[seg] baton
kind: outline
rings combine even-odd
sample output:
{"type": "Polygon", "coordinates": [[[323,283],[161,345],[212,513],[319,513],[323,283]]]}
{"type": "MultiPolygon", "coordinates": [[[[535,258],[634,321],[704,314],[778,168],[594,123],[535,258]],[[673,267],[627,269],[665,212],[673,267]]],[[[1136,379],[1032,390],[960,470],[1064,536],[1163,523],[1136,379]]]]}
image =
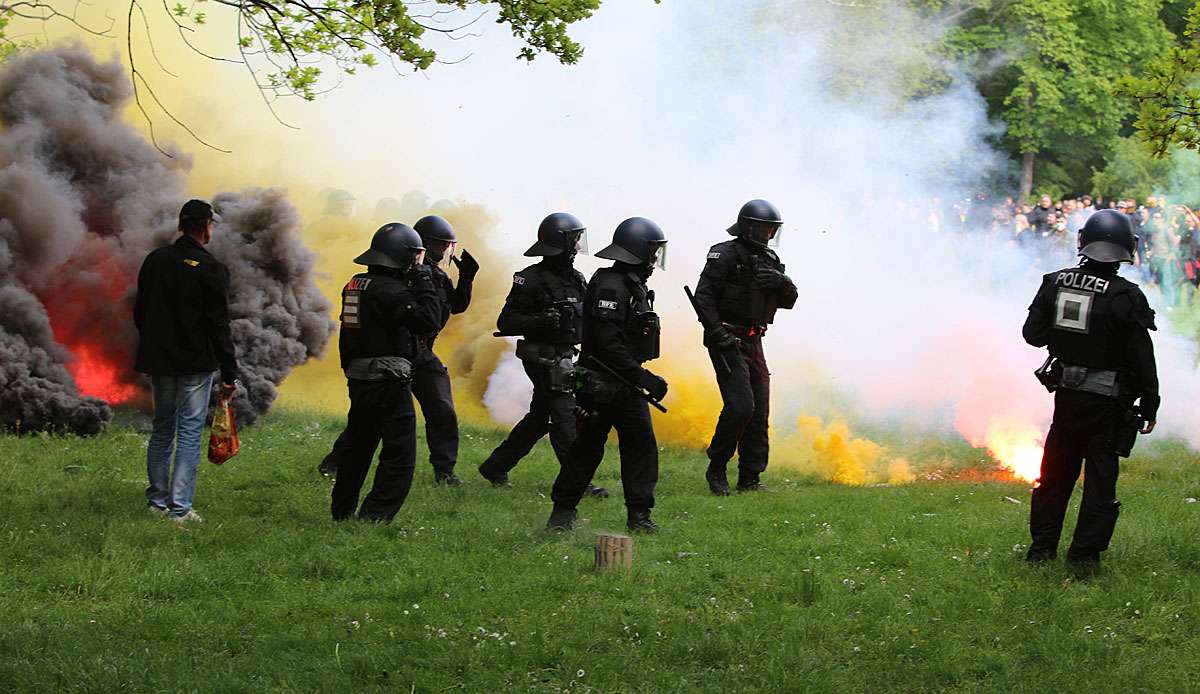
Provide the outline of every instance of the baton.
{"type": "MultiPolygon", "coordinates": [[[[714,328],[706,324],[704,316],[699,307],[690,288],[685,284],[684,289],[685,293],[696,314],[698,319],[702,326],[706,331],[710,331],[714,328]]],[[[723,371],[727,374],[731,374],[732,370],[724,353],[720,348],[714,348],[723,371]]]]}
{"type": "Polygon", "coordinates": [[[648,392],[637,386],[621,375],[595,356],[589,355],[590,360],[618,381],[622,385],[632,390],[656,409],[665,414],[669,411],[662,405],[660,401],[653,398],[648,392]]]}

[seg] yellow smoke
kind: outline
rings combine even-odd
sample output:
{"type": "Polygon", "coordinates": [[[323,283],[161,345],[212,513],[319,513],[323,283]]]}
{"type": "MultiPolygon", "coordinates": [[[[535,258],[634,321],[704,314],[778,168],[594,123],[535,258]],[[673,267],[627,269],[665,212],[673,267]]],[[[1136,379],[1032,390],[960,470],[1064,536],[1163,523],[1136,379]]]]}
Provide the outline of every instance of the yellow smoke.
{"type": "MultiPolygon", "coordinates": [[[[495,426],[482,402],[490,376],[510,344],[491,335],[513,273],[527,260],[488,245],[500,222],[482,205],[468,201],[440,202],[423,210],[407,209],[403,219],[385,218],[373,208],[375,201],[424,187],[418,163],[399,159],[396,171],[363,171],[352,156],[335,156],[337,142],[381,138],[372,145],[403,151],[403,138],[422,135],[355,131],[356,115],[348,113],[348,120],[320,120],[312,105],[295,102],[278,103],[281,117],[302,127],[299,132],[282,127],[264,105],[241,66],[214,63],[165,40],[176,30],[167,19],[151,14],[150,21],[162,62],[177,78],[159,72],[140,30],[133,41],[141,70],[147,74],[157,97],[201,136],[235,152],[226,155],[203,147],[170,125],[170,119],[144,97],[160,138],[172,139],[195,156],[188,182],[194,195],[207,198],[217,191],[254,187],[284,188],[301,213],[306,241],[319,257],[320,287],[333,304],[335,320],[345,279],[362,269],[351,261],[368,246],[373,230],[386,221],[412,222],[425,213],[441,214],[453,224],[462,243],[482,264],[469,311],[451,318],[435,349],[450,371],[461,420],[478,425],[495,426]],[[330,213],[326,194],[331,186],[346,189],[371,212],[330,213]]],[[[721,400],[695,318],[679,292],[679,285],[695,278],[655,277],[660,292],[680,295],[659,303],[666,329],[663,358],[648,365],[670,381],[669,415],[654,414],[659,442],[702,450],[707,445],[721,408],[721,400]]],[[[909,482],[914,478],[907,461],[891,458],[883,446],[853,435],[845,421],[824,422],[814,415],[800,415],[794,429],[775,437],[771,465],[851,485],[909,482]]],[[[348,403],[334,336],[324,355],[295,370],[280,389],[279,404],[343,413],[348,403]]],[[[774,375],[775,404],[813,379],[813,375],[792,364],[774,375]]],[[[61,24],[48,26],[50,40],[67,37],[90,45],[102,56],[119,48],[113,41],[80,34],[61,24]]],[[[131,104],[128,120],[148,135],[147,122],[131,104]]],[[[227,55],[229,46],[200,44],[209,54],[227,55]]],[[[595,247],[606,244],[605,230],[596,229],[595,247]]],[[[110,9],[102,3],[94,9],[97,19],[110,9]]],[[[214,14],[209,25],[229,20],[214,14]]],[[[205,35],[221,37],[219,27],[205,35]]],[[[432,79],[453,79],[448,73],[432,79]]],[[[456,280],[458,270],[446,268],[456,280]]]]}

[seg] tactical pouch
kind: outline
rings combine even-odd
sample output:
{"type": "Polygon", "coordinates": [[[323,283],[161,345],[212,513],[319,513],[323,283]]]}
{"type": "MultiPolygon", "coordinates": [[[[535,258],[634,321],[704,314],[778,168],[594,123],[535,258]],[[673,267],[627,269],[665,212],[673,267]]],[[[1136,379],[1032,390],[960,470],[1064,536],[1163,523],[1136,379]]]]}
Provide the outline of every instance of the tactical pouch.
{"type": "Polygon", "coordinates": [[[576,384],[576,365],[570,357],[562,357],[561,359],[553,360],[548,369],[549,388],[551,392],[567,394],[575,393],[576,384]]]}
{"type": "Polygon", "coordinates": [[[1117,372],[1111,370],[1097,369],[1079,366],[1073,366],[1063,365],[1060,387],[1067,389],[1092,393],[1108,397],[1116,398],[1119,394],[1119,388],[1117,372]]]}
{"type": "Polygon", "coordinates": [[[634,350],[642,362],[657,359],[660,355],[660,344],[661,326],[658,314],[652,311],[646,311],[636,315],[633,320],[633,334],[634,350]]]}
{"type": "Polygon", "coordinates": [[[1062,383],[1063,373],[1063,366],[1055,357],[1049,356],[1039,369],[1035,370],[1034,375],[1043,386],[1051,393],[1055,392],[1062,383]]]}
{"type": "Polygon", "coordinates": [[[346,379],[370,381],[392,380],[404,382],[410,382],[412,377],[412,364],[408,359],[392,356],[351,359],[344,370],[346,379]]]}
{"type": "Polygon", "coordinates": [[[1140,415],[1134,409],[1126,409],[1123,414],[1121,423],[1117,430],[1114,444],[1115,452],[1119,457],[1128,458],[1131,454],[1136,442],[1136,438],[1143,423],[1140,415]]]}

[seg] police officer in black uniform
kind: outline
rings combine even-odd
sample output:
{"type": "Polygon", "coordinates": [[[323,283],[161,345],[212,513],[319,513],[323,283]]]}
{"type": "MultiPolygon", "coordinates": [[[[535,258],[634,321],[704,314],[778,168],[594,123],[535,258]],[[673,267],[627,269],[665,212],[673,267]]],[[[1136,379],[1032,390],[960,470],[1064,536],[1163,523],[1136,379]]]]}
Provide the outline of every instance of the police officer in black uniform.
{"type": "Polygon", "coordinates": [[[653,309],[654,296],[645,283],[656,265],[664,266],[666,237],[660,227],[649,219],[634,217],[623,221],[615,230],[613,243],[595,256],[615,261],[613,266],[596,271],[588,285],[584,299],[581,354],[579,362],[586,387],[577,394],[580,408],[588,414],[581,419],[577,438],[567,454],[552,490],[553,509],[546,527],[556,530],[567,530],[574,524],[577,506],[602,459],[609,431],[617,429],[628,529],[655,533],[659,528],[650,518],[658,472],[658,451],[647,401],[628,385],[636,386],[658,401],[667,393],[667,382],[641,365],[659,356],[659,320],[653,309]],[[619,376],[619,380],[608,374],[609,368],[619,376]]]}
{"type": "MultiPolygon", "coordinates": [[[[496,487],[509,487],[508,474],[542,437],[549,433],[551,444],[561,465],[576,436],[574,361],[581,338],[583,300],[587,285],[582,275],[573,267],[576,255],[584,246],[586,228],[578,218],[568,213],[558,212],[547,216],[539,225],[537,240],[523,255],[543,259],[515,273],[512,287],[496,324],[501,334],[524,337],[517,344],[517,355],[534,388],[528,412],[506,438],[479,467],[479,473],[496,487]]],[[[589,484],[587,494],[607,497],[607,491],[589,484]]]]}
{"type": "Polygon", "coordinates": [[[425,419],[427,444],[436,483],[457,486],[463,482],[454,474],[459,444],[458,422],[447,368],[433,351],[435,341],[451,315],[465,312],[470,305],[473,283],[480,265],[465,249],[458,258],[452,254],[457,242],[455,232],[448,221],[436,215],[428,215],[417,221],[414,227],[426,246],[425,264],[430,268],[441,309],[440,320],[435,329],[419,336],[419,351],[414,363],[412,390],[425,419]],[[439,265],[448,253],[460,270],[457,287],[439,265]]]}
{"type": "Polygon", "coordinates": [[[1085,569],[1097,568],[1100,553],[1108,548],[1122,504],[1115,498],[1120,456],[1128,456],[1137,433],[1148,434],[1153,430],[1160,402],[1153,346],[1149,332],[1155,329],[1154,314],[1140,288],[1116,274],[1120,263],[1132,263],[1137,241],[1128,217],[1116,210],[1101,210],[1091,215],[1079,235],[1081,265],[1045,275],[1023,328],[1023,337],[1031,346],[1048,346],[1050,357],[1038,372],[1039,379],[1055,394],[1054,416],[1046,441],[1038,486],[1033,490],[1030,517],[1031,543],[1026,560],[1035,564],[1055,558],[1067,506],[1082,466],[1085,470],[1083,498],[1073,540],[1067,555],[1068,562],[1085,569]]]}
{"type": "Polygon", "coordinates": [[[711,493],[722,496],[730,494],[726,465],[736,451],[739,459],[738,491],[764,491],[760,476],[767,466],[769,450],[768,433],[770,377],[763,350],[762,337],[773,320],[777,309],[791,309],[797,300],[797,290],[776,253],[769,246],[777,237],[783,220],[779,212],[769,201],[755,199],[746,203],[740,210],[737,223],[727,231],[736,238],[711,247],[695,293],[696,308],[705,327],[704,341],[715,369],[723,405],[707,454],[709,461],[706,477],[711,493]]]}
{"type": "Polygon", "coordinates": [[[422,263],[423,245],[418,233],[403,224],[393,223],[381,227],[374,235],[370,248],[353,262],[367,266],[367,272],[355,275],[343,289],[339,347],[341,364],[348,381],[350,408],[342,438],[345,445],[332,495],[331,512],[335,521],[350,518],[356,511],[361,519],[389,523],[402,505],[410,489],[415,463],[415,415],[411,395],[412,359],[417,355],[417,336],[435,328],[440,317],[430,268],[422,263]],[[383,445],[371,490],[358,508],[359,494],[380,440],[383,445]]]}
{"type": "MultiPolygon", "coordinates": [[[[436,326],[418,336],[418,350],[413,360],[412,392],[420,405],[426,422],[426,438],[436,483],[457,486],[462,482],[453,472],[457,457],[459,439],[457,418],[447,369],[432,350],[438,334],[448,321],[450,315],[464,312],[470,304],[473,282],[479,268],[477,261],[464,249],[461,260],[453,256],[452,251],[456,241],[455,232],[448,221],[438,216],[430,215],[419,219],[414,227],[426,247],[424,263],[429,269],[433,280],[439,307],[439,320],[436,326]],[[448,252],[452,261],[458,264],[460,273],[459,283],[456,287],[439,265],[448,252]]],[[[339,461],[345,452],[347,443],[343,432],[317,469],[326,476],[336,476],[339,461]]]]}

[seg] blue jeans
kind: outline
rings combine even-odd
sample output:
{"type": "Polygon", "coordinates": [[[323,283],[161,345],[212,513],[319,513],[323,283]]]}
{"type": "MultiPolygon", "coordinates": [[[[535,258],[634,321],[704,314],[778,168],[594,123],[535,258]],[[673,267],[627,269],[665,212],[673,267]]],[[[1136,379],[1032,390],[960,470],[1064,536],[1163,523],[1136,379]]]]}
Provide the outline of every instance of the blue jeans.
{"type": "Polygon", "coordinates": [[[170,517],[181,517],[191,511],[201,453],[201,440],[208,409],[213,373],[178,376],[151,376],[154,405],[153,431],[150,438],[147,453],[147,467],[149,483],[146,492],[148,503],[153,507],[167,510],[170,517]],[[175,464],[172,470],[171,462],[173,449],[175,454],[175,464]]]}

